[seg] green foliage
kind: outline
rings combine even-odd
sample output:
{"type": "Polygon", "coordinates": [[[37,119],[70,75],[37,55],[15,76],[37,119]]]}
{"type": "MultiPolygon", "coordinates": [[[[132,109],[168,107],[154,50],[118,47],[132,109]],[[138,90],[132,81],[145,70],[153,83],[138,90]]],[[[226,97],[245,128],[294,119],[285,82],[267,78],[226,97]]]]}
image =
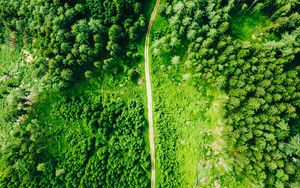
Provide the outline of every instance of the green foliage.
{"type": "MultiPolygon", "coordinates": [[[[161,13],[168,20],[170,29],[153,36],[154,41],[153,48],[153,57],[157,59],[171,53],[169,60],[182,52],[185,44],[187,52],[179,57],[184,58],[186,68],[193,68],[192,74],[200,80],[225,91],[229,98],[225,107],[228,130],[226,135],[227,151],[231,156],[231,165],[235,174],[234,178],[242,183],[240,184],[246,187],[245,180],[261,186],[273,186],[282,187],[286,185],[299,182],[299,172],[292,169],[290,165],[299,166],[299,157],[297,153],[298,149],[296,145],[299,132],[300,85],[299,68],[300,39],[299,24],[299,3],[292,1],[272,1],[268,0],[254,1],[182,1],[176,0],[167,2],[161,13]],[[188,45],[182,42],[178,46],[171,43],[176,40],[181,41],[189,41],[188,45]]],[[[224,177],[222,184],[227,185],[224,177]]]]}
{"type": "MultiPolygon", "coordinates": [[[[226,98],[219,92],[210,88],[202,82],[199,82],[199,77],[192,75],[191,63],[186,60],[186,46],[168,47],[167,41],[172,40],[172,34],[165,18],[158,15],[154,23],[151,35],[152,39],[152,74],[154,97],[154,121],[156,138],[156,177],[157,187],[191,187],[195,186],[204,187],[210,187],[216,180],[225,179],[229,179],[230,175],[226,175],[226,164],[222,164],[218,161],[224,159],[224,154],[220,152],[219,147],[223,147],[221,139],[218,132],[224,129],[222,122],[222,117],[223,113],[221,110],[226,98]]],[[[233,180],[226,185],[234,186],[238,184],[233,180]]]]}
{"type": "Polygon", "coordinates": [[[270,38],[270,34],[267,35],[265,31],[267,27],[271,24],[267,16],[265,16],[260,13],[255,13],[251,14],[247,13],[241,13],[243,14],[235,15],[233,17],[230,26],[231,26],[232,34],[234,37],[239,39],[243,41],[254,41],[258,42],[270,38]]]}
{"type": "Polygon", "coordinates": [[[150,161],[149,156],[145,149],[145,141],[143,136],[146,125],[142,106],[139,102],[133,101],[127,103],[113,96],[107,96],[104,98],[84,95],[79,97],[62,97],[52,108],[50,116],[60,122],[54,125],[48,125],[47,122],[42,123],[34,119],[30,120],[19,126],[14,128],[14,137],[13,141],[8,143],[2,148],[0,164],[1,174],[0,183],[1,187],[16,187],[20,186],[29,187],[57,187],[63,182],[64,186],[69,187],[148,187],[150,183],[148,175],[150,167],[150,161]]]}
{"type": "Polygon", "coordinates": [[[112,2],[108,0],[102,1],[96,1],[86,0],[77,2],[63,1],[57,1],[53,2],[47,1],[23,1],[20,0],[16,1],[0,1],[0,34],[4,25],[9,32],[13,31],[24,38],[28,38],[34,41],[32,45],[39,60],[45,61],[48,66],[47,69],[48,75],[46,77],[50,85],[62,87],[68,85],[61,82],[67,82],[74,81],[70,78],[84,77],[84,71],[96,69],[100,70],[104,67],[94,66],[94,62],[104,62],[106,71],[112,70],[117,66],[120,72],[124,65],[130,66],[132,61],[136,59],[131,56],[126,56],[126,52],[136,53],[138,49],[129,46],[135,46],[137,41],[141,38],[141,34],[145,32],[146,27],[145,18],[143,14],[144,4],[141,0],[132,0],[112,2]],[[116,63],[107,63],[108,60],[116,63]]]}
{"type": "Polygon", "coordinates": [[[145,89],[136,88],[134,83],[130,82],[130,78],[135,79],[139,77],[139,69],[135,69],[136,62],[140,61],[137,45],[146,29],[146,21],[144,15],[146,3],[139,0],[117,1],[97,1],[87,0],[75,2],[67,1],[8,1],[0,1],[0,43],[10,41],[10,48],[6,46],[0,48],[0,122],[1,126],[0,167],[0,187],[150,187],[150,160],[145,139],[146,125],[143,106],[136,95],[137,91],[145,89]],[[119,91],[105,93],[104,89],[119,91]],[[103,85],[102,80],[110,81],[103,85]],[[85,77],[84,81],[80,80],[85,77]]]}
{"type": "MultiPolygon", "coordinates": [[[[300,177],[299,135],[300,81],[299,77],[300,31],[300,2],[285,0],[229,1],[165,0],[151,34],[153,64],[155,96],[155,114],[157,146],[157,183],[163,187],[220,186],[241,187],[299,187],[300,177]],[[226,134],[221,137],[221,128],[226,134]],[[228,97],[220,96],[223,91],[228,97]],[[214,88],[210,94],[207,88],[214,88]],[[223,117],[227,122],[224,128],[223,117]]],[[[138,81],[140,69],[133,66],[142,60],[137,45],[146,29],[145,15],[149,17],[147,6],[154,3],[140,0],[95,1],[91,0],[68,1],[0,0],[0,42],[10,43],[10,48],[0,46],[0,122],[1,126],[0,167],[0,187],[150,187],[150,159],[146,150],[144,109],[136,94],[144,93],[145,89],[133,87],[130,80],[138,81]],[[61,91],[67,86],[73,86],[71,90],[61,91]],[[25,51],[25,47],[32,47],[29,53],[25,51]],[[79,81],[85,76],[85,82],[79,81]],[[49,93],[42,95],[42,90],[49,93]]]]}
{"type": "Polygon", "coordinates": [[[34,100],[34,98],[36,91],[35,85],[39,83],[33,81],[38,78],[37,72],[41,71],[41,66],[37,66],[34,64],[30,64],[24,60],[25,52],[18,49],[11,49],[5,45],[0,45],[0,110],[0,117],[1,131],[0,131],[3,136],[1,136],[1,142],[5,142],[8,140],[9,134],[8,134],[11,130],[14,122],[23,120],[23,116],[26,116],[27,113],[34,100]]]}

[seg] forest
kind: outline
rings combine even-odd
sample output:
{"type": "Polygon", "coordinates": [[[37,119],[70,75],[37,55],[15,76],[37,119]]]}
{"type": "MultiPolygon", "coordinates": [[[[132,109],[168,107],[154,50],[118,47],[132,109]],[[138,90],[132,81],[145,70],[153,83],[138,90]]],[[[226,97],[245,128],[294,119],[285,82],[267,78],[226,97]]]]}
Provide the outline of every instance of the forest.
{"type": "Polygon", "coordinates": [[[5,27],[10,33],[2,33],[10,36],[10,38],[16,38],[16,35],[22,35],[20,43],[27,46],[32,46],[34,54],[39,66],[44,66],[47,72],[45,80],[50,83],[48,85],[59,88],[64,87],[74,79],[77,79],[84,75],[88,77],[95,72],[103,69],[115,73],[119,73],[136,62],[141,58],[137,53],[137,42],[140,38],[146,27],[146,23],[142,4],[147,5],[142,1],[137,0],[117,1],[102,1],[84,0],[75,2],[69,1],[36,1],[32,0],[28,1],[9,1],[5,0],[0,2],[0,16],[2,28],[5,27]]]}
{"type": "Polygon", "coordinates": [[[136,66],[142,58],[137,47],[141,42],[141,38],[146,29],[147,3],[139,0],[117,1],[96,1],[90,0],[72,1],[0,0],[0,7],[0,105],[0,122],[1,126],[0,153],[0,187],[149,187],[150,156],[147,150],[148,144],[146,139],[147,123],[145,118],[142,98],[135,93],[115,93],[116,85],[123,84],[134,89],[136,84],[132,84],[140,73],[136,66]]]}
{"type": "Polygon", "coordinates": [[[0,187],[193,187],[259,187],[300,188],[300,15],[300,0],[163,0],[159,1],[129,0],[77,0],[0,0],[0,187]],[[143,69],[146,60],[150,62],[151,80],[147,80],[147,68],[143,69]],[[154,143],[149,131],[152,120],[154,129],[154,143]],[[149,102],[153,103],[153,120],[149,113],[149,102]],[[149,99],[148,81],[152,89],[153,101],[149,99]],[[144,55],[148,44],[150,58],[144,55]],[[155,143],[155,154],[150,148],[155,143]],[[156,14],[156,2],[160,3],[156,14]],[[154,176],[152,166],[156,163],[154,176]],[[150,36],[149,45],[146,39],[150,36]]]}
{"type": "MultiPolygon", "coordinates": [[[[152,37],[152,57],[158,62],[170,67],[177,67],[173,77],[174,84],[182,84],[181,71],[189,70],[197,81],[192,83],[195,87],[202,88],[203,83],[226,93],[228,97],[223,110],[226,127],[223,132],[223,138],[226,144],[228,164],[232,164],[231,172],[221,173],[217,183],[231,187],[237,186],[225,175],[231,173],[238,185],[243,187],[300,187],[300,175],[300,144],[299,110],[300,104],[300,80],[299,76],[300,66],[300,17],[299,13],[300,7],[299,1],[270,1],[266,0],[256,1],[233,0],[227,1],[218,0],[210,1],[182,1],[174,0],[165,2],[160,9],[160,16],[157,20],[157,26],[152,37]],[[249,186],[244,182],[251,182],[249,186]]],[[[161,183],[162,187],[182,187],[182,175],[178,174],[178,169],[174,169],[172,165],[167,165],[171,158],[163,159],[163,171],[169,171],[168,176],[162,178],[161,183]]],[[[164,126],[160,125],[157,132],[161,131],[164,136],[178,137],[173,131],[166,133],[162,132],[168,124],[163,122],[168,117],[160,117],[164,126]]],[[[162,157],[168,152],[172,152],[169,147],[180,147],[180,144],[170,143],[162,148],[162,157]]],[[[175,157],[175,164],[184,163],[175,157]]],[[[203,182],[193,184],[205,185],[206,178],[203,182]]]]}

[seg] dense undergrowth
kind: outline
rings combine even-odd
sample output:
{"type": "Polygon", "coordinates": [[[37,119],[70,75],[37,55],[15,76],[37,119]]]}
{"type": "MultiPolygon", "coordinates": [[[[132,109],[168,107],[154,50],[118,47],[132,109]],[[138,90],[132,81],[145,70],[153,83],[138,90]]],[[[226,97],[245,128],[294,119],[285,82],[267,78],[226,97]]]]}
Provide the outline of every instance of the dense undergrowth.
{"type": "Polygon", "coordinates": [[[5,147],[11,148],[3,151],[1,159],[1,186],[8,187],[57,187],[61,186],[70,187],[148,187],[150,182],[147,174],[150,167],[149,157],[145,149],[145,141],[143,136],[145,129],[145,120],[143,116],[143,106],[137,102],[133,101],[125,101],[116,96],[105,95],[103,96],[97,96],[89,94],[82,94],[79,96],[58,96],[55,104],[50,104],[49,113],[45,111],[43,106],[50,101],[40,100],[40,104],[36,104],[36,109],[32,113],[37,115],[35,119],[29,118],[27,122],[16,126],[13,131],[14,142],[5,147]],[[48,118],[41,118],[44,113],[48,118]]]}

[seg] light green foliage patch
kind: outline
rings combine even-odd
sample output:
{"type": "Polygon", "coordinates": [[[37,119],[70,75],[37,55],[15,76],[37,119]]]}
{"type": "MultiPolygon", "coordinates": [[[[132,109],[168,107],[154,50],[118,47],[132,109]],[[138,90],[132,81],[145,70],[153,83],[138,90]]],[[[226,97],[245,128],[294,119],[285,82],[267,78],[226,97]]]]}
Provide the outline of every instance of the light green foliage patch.
{"type": "Polygon", "coordinates": [[[255,43],[259,43],[266,40],[274,40],[278,38],[272,33],[268,33],[267,29],[272,23],[272,22],[269,17],[260,12],[255,12],[249,13],[247,10],[246,12],[242,12],[232,16],[232,18],[230,21],[230,28],[233,36],[243,42],[247,41],[255,43]]]}

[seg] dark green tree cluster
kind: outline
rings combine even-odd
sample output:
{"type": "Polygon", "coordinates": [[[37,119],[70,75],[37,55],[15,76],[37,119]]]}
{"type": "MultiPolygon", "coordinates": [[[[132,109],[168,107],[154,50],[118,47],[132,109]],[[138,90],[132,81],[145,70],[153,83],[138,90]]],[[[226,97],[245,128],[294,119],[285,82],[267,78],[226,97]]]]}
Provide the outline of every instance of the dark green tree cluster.
{"type": "Polygon", "coordinates": [[[4,43],[4,39],[5,27],[1,21],[0,22],[0,44],[4,43]]]}
{"type": "Polygon", "coordinates": [[[15,1],[9,0],[0,1],[0,29],[3,24],[7,30],[11,32],[15,32],[30,41],[36,51],[36,55],[39,63],[47,65],[49,74],[47,79],[50,83],[54,83],[63,86],[73,78],[77,78],[83,75],[85,71],[105,70],[113,72],[120,72],[125,65],[129,67],[140,58],[137,54],[137,48],[136,43],[145,30],[146,22],[143,13],[143,5],[146,3],[141,0],[112,1],[108,0],[103,0],[99,1],[91,0],[70,1],[54,0],[39,1],[33,0],[19,0],[15,1]]]}
{"type": "Polygon", "coordinates": [[[142,106],[139,102],[133,101],[127,103],[115,97],[106,97],[104,100],[99,97],[87,96],[79,97],[67,97],[59,101],[52,111],[51,116],[60,120],[68,122],[68,126],[59,127],[55,126],[47,125],[34,119],[29,120],[15,127],[12,133],[13,138],[3,147],[1,147],[0,162],[0,186],[3,187],[149,187],[150,183],[149,173],[150,167],[149,153],[145,150],[146,146],[146,142],[144,138],[144,133],[146,124],[143,115],[143,110],[142,106]]]}
{"type": "Polygon", "coordinates": [[[299,187],[300,175],[299,137],[300,133],[299,120],[300,98],[300,66],[299,62],[300,52],[300,19],[299,15],[300,5],[298,1],[246,1],[240,0],[223,1],[219,0],[211,1],[167,1],[167,5],[163,8],[162,13],[168,20],[171,29],[168,34],[160,38],[160,42],[164,42],[163,52],[174,52],[182,47],[180,41],[189,41],[187,52],[188,56],[186,66],[194,68],[196,76],[210,84],[225,91],[230,96],[226,105],[227,115],[227,124],[231,127],[231,131],[228,135],[228,141],[232,146],[230,152],[235,162],[235,171],[237,176],[245,176],[258,185],[266,186],[287,187],[285,186],[299,187]],[[242,13],[250,16],[255,13],[261,14],[265,12],[272,23],[261,35],[261,42],[242,41],[238,40],[233,36],[230,28],[232,17],[238,16],[242,13]]]}

